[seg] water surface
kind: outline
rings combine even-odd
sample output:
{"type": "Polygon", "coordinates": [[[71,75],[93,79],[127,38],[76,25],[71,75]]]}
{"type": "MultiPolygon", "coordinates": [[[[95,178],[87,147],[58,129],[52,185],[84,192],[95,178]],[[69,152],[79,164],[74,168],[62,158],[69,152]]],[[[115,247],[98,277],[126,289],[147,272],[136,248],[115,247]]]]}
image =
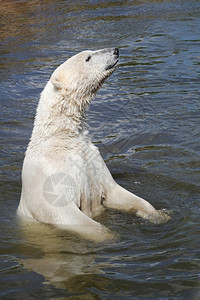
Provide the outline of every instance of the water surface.
{"type": "Polygon", "coordinates": [[[200,1],[166,1],[70,1],[0,1],[0,11],[1,25],[0,33],[1,129],[1,145],[0,168],[1,172],[0,221],[1,258],[0,267],[0,298],[5,299],[56,299],[199,299],[200,295],[199,215],[200,173],[200,88],[200,1]],[[118,240],[100,244],[90,242],[48,225],[40,224],[20,227],[15,218],[15,212],[19,202],[21,186],[21,171],[24,155],[30,136],[39,95],[55,67],[72,55],[86,49],[97,50],[105,47],[119,47],[121,55],[119,67],[107,81],[91,105],[87,117],[93,141],[99,148],[116,181],[126,188],[148,200],[157,208],[165,208],[171,210],[172,218],[170,222],[158,225],[152,224],[128,214],[118,212],[108,211],[97,220],[119,234],[118,240]]]}

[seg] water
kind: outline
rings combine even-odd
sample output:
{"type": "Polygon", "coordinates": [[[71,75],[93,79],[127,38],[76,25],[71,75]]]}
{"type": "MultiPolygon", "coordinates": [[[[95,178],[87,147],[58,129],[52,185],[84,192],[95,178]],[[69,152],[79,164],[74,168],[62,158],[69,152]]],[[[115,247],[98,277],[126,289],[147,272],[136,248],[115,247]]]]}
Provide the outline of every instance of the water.
{"type": "Polygon", "coordinates": [[[1,107],[1,147],[0,166],[1,170],[0,223],[1,254],[0,271],[0,298],[5,299],[176,299],[200,299],[199,211],[200,141],[200,90],[200,1],[192,1],[67,1],[37,1],[0,1],[1,27],[0,31],[1,47],[0,55],[1,107]],[[108,211],[97,220],[119,234],[119,240],[98,244],[92,243],[48,225],[40,224],[20,227],[15,218],[15,212],[19,202],[21,185],[20,177],[24,153],[30,136],[39,95],[54,68],[72,55],[84,49],[98,49],[118,46],[121,56],[119,67],[106,83],[91,105],[87,117],[91,133],[116,181],[129,190],[147,199],[157,208],[165,208],[171,210],[172,220],[166,224],[154,225],[128,214],[112,211],[108,211]]]}

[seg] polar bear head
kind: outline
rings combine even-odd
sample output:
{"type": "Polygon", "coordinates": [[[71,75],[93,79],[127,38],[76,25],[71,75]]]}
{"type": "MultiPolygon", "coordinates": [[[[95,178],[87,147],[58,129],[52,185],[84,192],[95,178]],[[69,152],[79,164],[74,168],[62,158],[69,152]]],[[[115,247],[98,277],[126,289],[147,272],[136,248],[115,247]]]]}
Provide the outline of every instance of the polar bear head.
{"type": "Polygon", "coordinates": [[[66,93],[71,95],[82,97],[90,97],[94,96],[96,92],[101,85],[105,80],[114,70],[119,58],[119,52],[118,48],[109,48],[101,50],[93,51],[88,50],[80,53],[72,57],[65,62],[56,69],[52,75],[50,79],[54,86],[56,90],[66,91],[66,93]]]}

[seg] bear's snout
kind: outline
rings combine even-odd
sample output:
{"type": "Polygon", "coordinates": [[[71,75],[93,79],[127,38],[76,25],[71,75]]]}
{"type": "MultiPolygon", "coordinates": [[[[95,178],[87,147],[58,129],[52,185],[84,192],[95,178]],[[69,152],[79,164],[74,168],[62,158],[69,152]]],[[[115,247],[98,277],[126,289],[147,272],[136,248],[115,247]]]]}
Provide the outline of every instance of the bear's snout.
{"type": "Polygon", "coordinates": [[[117,56],[118,58],[119,56],[119,49],[117,48],[115,48],[113,54],[117,56]]]}

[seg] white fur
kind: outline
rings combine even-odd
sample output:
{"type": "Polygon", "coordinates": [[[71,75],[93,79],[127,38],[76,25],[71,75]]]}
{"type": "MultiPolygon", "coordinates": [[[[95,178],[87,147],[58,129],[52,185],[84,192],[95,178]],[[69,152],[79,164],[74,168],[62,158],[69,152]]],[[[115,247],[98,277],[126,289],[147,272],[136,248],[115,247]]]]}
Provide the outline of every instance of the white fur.
{"type": "MultiPolygon", "coordinates": [[[[115,182],[105,164],[97,148],[93,145],[84,129],[84,110],[106,78],[113,72],[118,56],[115,49],[104,49],[97,51],[85,51],[78,54],[69,59],[55,70],[43,91],[41,95],[37,110],[31,139],[27,149],[22,172],[22,190],[18,213],[39,221],[52,224],[65,225],[70,229],[91,238],[103,239],[107,237],[108,232],[103,226],[91,219],[100,213],[106,207],[133,212],[142,217],[155,220],[165,218],[163,214],[155,210],[152,205],[122,188],[115,182]],[[46,191],[46,186],[57,174],[66,174],[66,178],[73,179],[72,198],[66,199],[66,203],[57,206],[50,203],[44,196],[52,191],[46,191]]],[[[56,195],[62,198],[67,182],[57,186],[56,195]]]]}

